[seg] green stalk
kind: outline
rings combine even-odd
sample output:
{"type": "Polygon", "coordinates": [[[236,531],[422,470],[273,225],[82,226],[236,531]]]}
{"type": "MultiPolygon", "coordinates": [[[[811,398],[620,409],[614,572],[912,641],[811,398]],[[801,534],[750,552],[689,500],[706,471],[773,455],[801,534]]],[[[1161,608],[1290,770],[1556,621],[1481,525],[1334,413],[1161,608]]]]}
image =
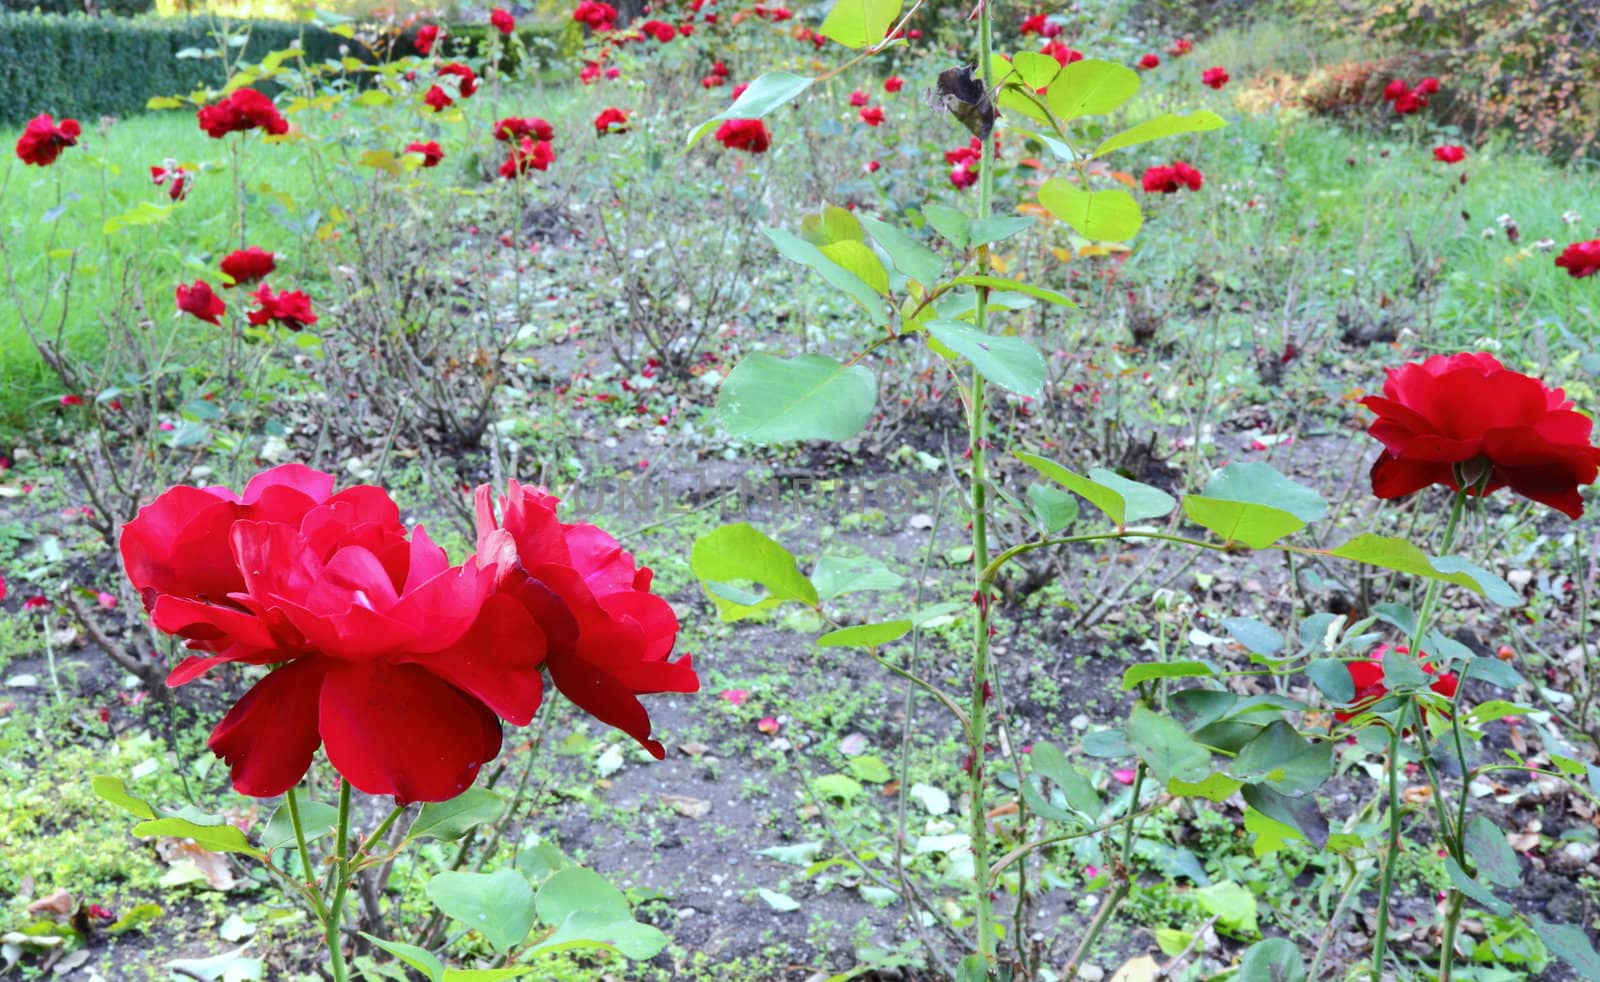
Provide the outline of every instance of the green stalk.
{"type": "MultiPolygon", "coordinates": [[[[970,720],[967,732],[969,748],[970,837],[974,860],[974,905],[976,913],[977,954],[982,960],[986,978],[993,973],[997,943],[991,896],[990,860],[984,790],[985,782],[984,759],[987,725],[986,693],[989,673],[991,580],[984,575],[989,563],[985,454],[986,430],[985,380],[974,367],[971,378],[971,396],[968,422],[973,563],[976,608],[970,720]]],[[[979,219],[989,217],[994,186],[992,134],[983,138],[985,145],[980,161],[979,219]]],[[[991,12],[988,0],[979,6],[979,77],[986,93],[989,89],[991,12]]],[[[987,332],[987,292],[979,287],[974,325],[979,332],[987,332]]],[[[985,275],[991,270],[987,248],[978,247],[978,271],[985,275]]]]}
{"type": "Polygon", "coordinates": [[[341,780],[340,795],[338,810],[336,859],[334,867],[335,885],[332,899],[328,906],[323,923],[326,943],[329,953],[334,982],[345,982],[347,974],[342,952],[341,932],[344,900],[351,877],[348,847],[349,825],[351,805],[351,787],[348,781],[341,780]]]}
{"type": "Polygon", "coordinates": [[[1382,982],[1382,973],[1387,944],[1390,904],[1398,858],[1401,851],[1401,822],[1399,776],[1401,764],[1399,755],[1404,724],[1411,703],[1406,703],[1402,707],[1390,734],[1388,761],[1387,805],[1389,822],[1388,845],[1381,871],[1376,932],[1373,939],[1371,974],[1371,982],[1382,982]]]}

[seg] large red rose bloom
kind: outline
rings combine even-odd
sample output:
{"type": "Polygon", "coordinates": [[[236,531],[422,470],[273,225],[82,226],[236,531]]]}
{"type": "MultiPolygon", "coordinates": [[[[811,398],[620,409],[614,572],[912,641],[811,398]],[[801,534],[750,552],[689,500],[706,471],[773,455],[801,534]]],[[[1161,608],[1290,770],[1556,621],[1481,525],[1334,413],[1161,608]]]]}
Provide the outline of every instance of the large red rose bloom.
{"type": "Polygon", "coordinates": [[[15,147],[17,156],[27,165],[46,166],[53,164],[64,148],[76,145],[77,139],[81,134],[80,124],[75,119],[63,118],[58,125],[48,113],[41,113],[27,124],[15,147]]]}
{"type": "Polygon", "coordinates": [[[511,482],[497,509],[487,486],[477,488],[478,562],[496,569],[497,595],[516,599],[544,629],[548,642],[547,665],[553,684],[581,709],[632,736],[659,760],[666,754],[660,742],[652,738],[649,716],[637,697],[641,694],[698,691],[699,683],[688,656],[669,662],[679,624],[669,603],[650,592],[651,570],[640,567],[612,536],[590,524],[563,524],[556,518],[556,498],[511,482]]]}
{"type": "Polygon", "coordinates": [[[1375,495],[1381,498],[1399,498],[1436,483],[1457,490],[1467,483],[1470,493],[1486,495],[1503,487],[1577,518],[1583,513],[1578,487],[1594,482],[1600,470],[1600,450],[1591,444],[1592,421],[1572,408],[1562,389],[1547,389],[1540,380],[1509,370],[1487,352],[1434,357],[1388,370],[1382,396],[1367,397],[1361,403],[1378,415],[1368,432],[1386,447],[1370,472],[1375,495]]]}
{"type": "Polygon", "coordinates": [[[286,465],[256,476],[239,496],[223,488],[174,488],[149,505],[124,529],[121,546],[126,569],[158,628],[185,638],[196,653],[170,674],[168,685],[183,685],[224,661],[278,666],[253,686],[214,730],[208,745],[229,764],[236,791],[261,798],[281,794],[302,779],[319,744],[335,769],[358,790],[404,802],[448,800],[463,791],[501,747],[498,717],[522,726],[529,722],[542,697],[543,633],[523,605],[494,594],[495,571],[471,563],[452,567],[419,525],[408,537],[396,506],[381,489],[363,485],[332,494],[333,477],[298,465],[286,465]]]}

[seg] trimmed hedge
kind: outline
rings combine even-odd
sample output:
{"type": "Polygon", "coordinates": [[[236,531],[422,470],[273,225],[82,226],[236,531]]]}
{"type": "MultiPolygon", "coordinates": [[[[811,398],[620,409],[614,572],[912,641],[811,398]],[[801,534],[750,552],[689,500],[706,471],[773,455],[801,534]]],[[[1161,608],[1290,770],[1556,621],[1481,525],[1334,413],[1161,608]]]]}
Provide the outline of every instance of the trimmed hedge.
{"type": "MultiPolygon", "coordinates": [[[[41,112],[85,118],[104,114],[125,115],[142,112],[151,96],[185,95],[203,87],[220,87],[224,81],[221,63],[215,58],[178,58],[184,49],[217,50],[212,18],[148,19],[92,18],[29,14],[0,14],[0,123],[19,125],[41,112]]],[[[303,41],[309,61],[339,59],[342,48],[355,57],[370,60],[372,55],[359,43],[310,24],[254,21],[243,58],[256,62],[269,53],[303,41]]]]}
{"type": "MultiPolygon", "coordinates": [[[[65,15],[91,13],[86,4],[86,0],[0,0],[0,11],[23,12],[37,12],[46,14],[65,15]]],[[[98,13],[126,17],[136,16],[149,13],[154,9],[155,0],[92,0],[98,13]]]]}

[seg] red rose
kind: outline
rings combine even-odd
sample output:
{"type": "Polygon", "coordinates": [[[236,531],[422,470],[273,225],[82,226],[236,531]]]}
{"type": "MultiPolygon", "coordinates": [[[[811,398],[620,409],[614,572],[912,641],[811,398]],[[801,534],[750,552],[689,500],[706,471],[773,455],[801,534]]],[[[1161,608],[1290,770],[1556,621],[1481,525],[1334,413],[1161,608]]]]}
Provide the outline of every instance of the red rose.
{"type": "Polygon", "coordinates": [[[981,159],[983,152],[982,143],[977,137],[973,137],[968,144],[946,152],[944,156],[947,163],[953,166],[957,166],[965,164],[973,164],[981,159]]]}
{"type": "Polygon", "coordinates": [[[639,25],[640,29],[651,36],[659,43],[664,43],[672,41],[677,33],[676,29],[671,25],[658,20],[649,20],[639,25]]]}
{"type": "Polygon", "coordinates": [[[1433,149],[1434,160],[1450,164],[1458,163],[1465,159],[1466,152],[1464,147],[1457,145],[1442,145],[1433,149]]]}
{"type": "Polygon", "coordinates": [[[1143,70],[1152,70],[1160,66],[1161,60],[1159,56],[1153,53],[1147,53],[1139,59],[1138,67],[1143,70]]]}
{"type": "Polygon", "coordinates": [[[166,185],[169,198],[173,201],[183,200],[190,189],[194,175],[170,159],[162,166],[151,166],[150,170],[153,183],[158,186],[166,185]]]}
{"type": "Polygon", "coordinates": [[[1424,94],[1436,94],[1440,89],[1440,81],[1435,77],[1425,77],[1418,83],[1417,90],[1424,94]]]}
{"type": "Polygon", "coordinates": [[[1415,113],[1428,105],[1427,100],[1413,92],[1406,92],[1395,100],[1393,107],[1398,114],[1405,115],[1415,113]]]}
{"type": "Polygon", "coordinates": [[[516,26],[514,17],[506,10],[496,7],[491,10],[489,21],[502,35],[511,35],[515,30],[516,26]]]}
{"type": "Polygon", "coordinates": [[[508,117],[497,122],[494,127],[493,134],[496,140],[507,142],[513,142],[525,136],[533,136],[535,140],[552,141],[554,136],[553,126],[547,121],[538,117],[521,118],[515,117],[508,117]]]}
{"type": "Polygon", "coordinates": [[[365,793],[394,796],[397,802],[448,800],[463,791],[501,746],[499,717],[521,726],[530,721],[542,695],[543,632],[522,604],[493,594],[495,571],[472,563],[454,568],[419,526],[408,536],[395,505],[382,489],[363,485],[332,495],[333,477],[294,464],[259,474],[239,497],[224,488],[176,488],[159,497],[124,528],[121,549],[130,579],[139,590],[158,629],[184,637],[195,652],[168,677],[168,685],[182,685],[224,661],[277,666],[232,707],[213,732],[208,746],[229,764],[235,790],[258,798],[281,794],[302,779],[320,743],[338,774],[365,793]]]}
{"type": "Polygon", "coordinates": [[[726,83],[726,77],[721,75],[711,74],[701,80],[701,84],[703,88],[710,89],[722,86],[726,83]]]}
{"type": "Polygon", "coordinates": [[[247,87],[238,89],[214,105],[201,108],[197,113],[197,120],[201,129],[214,139],[219,139],[231,132],[241,132],[259,128],[271,135],[281,135],[288,132],[288,124],[278,111],[270,98],[256,90],[247,87]]]}
{"type": "Polygon", "coordinates": [[[583,0],[574,10],[573,19],[584,24],[592,30],[597,32],[612,31],[619,13],[612,5],[594,0],[583,0]]]}
{"type": "Polygon", "coordinates": [[[440,112],[452,105],[454,101],[439,85],[435,84],[428,89],[423,98],[424,103],[435,112],[440,112]]]}
{"type": "Polygon", "coordinates": [[[75,119],[65,118],[56,124],[49,113],[41,113],[29,122],[15,145],[16,154],[26,165],[47,166],[54,163],[63,149],[75,145],[81,133],[81,127],[75,119]]]}
{"type": "Polygon", "coordinates": [[[438,67],[439,76],[452,75],[458,79],[458,93],[461,98],[469,98],[475,94],[478,84],[477,76],[471,68],[458,62],[450,62],[438,67]]]}
{"type": "MultiPolygon", "coordinates": [[[[1356,692],[1348,704],[1350,709],[1333,713],[1336,721],[1345,722],[1364,712],[1387,695],[1381,658],[1389,650],[1388,646],[1381,646],[1373,652],[1375,660],[1350,662],[1345,664],[1356,692]]],[[[1447,698],[1454,698],[1459,686],[1459,679],[1454,673],[1446,673],[1437,677],[1429,686],[1432,691],[1447,698]]],[[[1427,675],[1436,675],[1436,668],[1430,663],[1423,660],[1422,669],[1427,675]]],[[[1408,654],[1410,650],[1402,645],[1392,649],[1401,654],[1408,654]]],[[[1424,651],[1423,658],[1428,657],[1424,651]]]]}
{"type": "Polygon", "coordinates": [[[876,160],[870,160],[864,166],[865,173],[876,173],[881,167],[881,163],[876,160]]]}
{"type": "Polygon", "coordinates": [[[598,114],[594,120],[594,126],[597,134],[618,133],[626,132],[628,128],[626,112],[611,106],[598,114]]]}
{"type": "Polygon", "coordinates": [[[531,170],[545,171],[554,160],[553,147],[549,141],[543,140],[536,141],[527,135],[510,148],[507,160],[503,162],[499,169],[500,176],[508,179],[524,176],[531,170]]]}
{"type": "Polygon", "coordinates": [[[758,4],[751,8],[754,15],[774,23],[790,20],[793,16],[792,12],[786,7],[769,7],[758,4]]]}
{"type": "Polygon", "coordinates": [[[588,60],[579,74],[580,82],[585,85],[593,84],[600,76],[601,72],[601,66],[598,61],[588,60]]]}
{"type": "Polygon", "coordinates": [[[1438,357],[1388,370],[1382,396],[1369,396],[1361,403],[1378,415],[1367,431],[1386,447],[1370,471],[1375,496],[1398,499],[1435,483],[1483,496],[1508,485],[1515,493],[1550,506],[1576,519],[1583,513],[1578,487],[1594,482],[1600,469],[1600,450],[1590,444],[1591,420],[1574,410],[1561,389],[1547,389],[1539,380],[1510,370],[1488,353],[1465,353],[1438,357]]]}
{"type": "Polygon", "coordinates": [[[867,105],[870,98],[867,93],[858,89],[851,92],[849,99],[849,104],[853,107],[861,107],[867,105]]]}
{"type": "Polygon", "coordinates": [[[726,77],[731,73],[728,67],[724,62],[718,61],[713,63],[711,70],[711,74],[718,76],[726,77]]]}
{"type": "Polygon", "coordinates": [[[220,325],[220,318],[226,311],[225,303],[204,280],[196,280],[192,286],[180,284],[176,289],[176,305],[179,310],[215,325],[220,325]]]}
{"type": "Polygon", "coordinates": [[[413,41],[413,45],[420,55],[429,55],[439,36],[440,30],[439,25],[429,24],[418,29],[413,41]]]}
{"type": "Polygon", "coordinates": [[[1168,49],[1169,56],[1180,57],[1189,54],[1192,50],[1192,43],[1186,39],[1182,38],[1177,38],[1171,44],[1168,49]]]}
{"type": "Polygon", "coordinates": [[[903,88],[905,83],[903,79],[897,76],[889,76],[884,82],[883,86],[884,92],[892,94],[900,92],[903,88]]]}
{"type": "Polygon", "coordinates": [[[1216,66],[1203,71],[1201,77],[1202,83],[1219,91],[1230,79],[1228,72],[1220,66],[1216,66]]]}
{"type": "Polygon", "coordinates": [[[1402,79],[1394,79],[1388,83],[1383,91],[1383,98],[1388,101],[1393,101],[1406,94],[1411,90],[1409,84],[1402,79]]]}
{"type": "Polygon", "coordinates": [[[219,264],[219,270],[231,280],[225,286],[230,287],[259,281],[275,271],[275,254],[254,246],[241,250],[237,250],[224,257],[219,264]]]}
{"type": "Polygon", "coordinates": [[[411,142],[405,149],[405,153],[418,153],[423,157],[421,167],[429,168],[437,166],[443,160],[444,154],[437,141],[411,142]]]}
{"type": "Polygon", "coordinates": [[[730,94],[730,98],[736,102],[748,87],[748,83],[740,83],[733,88],[730,94]]]}
{"type": "Polygon", "coordinates": [[[1600,239],[1568,244],[1555,261],[1557,267],[1565,269],[1572,278],[1583,278],[1600,271],[1600,239]]]}
{"type": "Polygon", "coordinates": [[[714,138],[723,144],[726,148],[744,150],[753,154],[763,153],[770,147],[771,133],[761,119],[734,119],[724,121],[715,132],[714,138]]]}
{"type": "Polygon", "coordinates": [[[884,120],[884,110],[880,107],[873,106],[862,108],[859,112],[859,116],[862,122],[871,127],[876,127],[882,124],[884,120]]]}
{"type": "Polygon", "coordinates": [[[263,283],[251,296],[260,306],[248,314],[249,324],[259,326],[274,320],[293,332],[318,321],[318,316],[312,312],[309,296],[299,291],[285,291],[274,295],[267,284],[263,283]]]}
{"type": "Polygon", "coordinates": [[[1061,31],[1061,26],[1049,19],[1047,14],[1041,13],[1036,13],[1024,19],[1020,29],[1021,35],[1038,34],[1046,38],[1056,37],[1061,31]]]}
{"type": "Polygon", "coordinates": [[[956,166],[950,171],[949,178],[952,185],[959,189],[964,189],[970,187],[978,182],[980,173],[974,164],[962,163],[956,166]]]}
{"type": "Polygon", "coordinates": [[[577,706],[607,724],[625,731],[660,760],[665,754],[663,746],[651,737],[651,723],[637,695],[666,692],[696,692],[700,686],[688,656],[669,662],[679,626],[670,604],[650,592],[651,570],[637,567],[634,559],[613,537],[593,525],[561,523],[556,516],[557,499],[513,482],[498,503],[499,519],[487,485],[477,488],[478,563],[495,571],[497,597],[514,598],[545,631],[548,646],[545,662],[554,685],[577,706]]]}
{"type": "Polygon", "coordinates": [[[1059,42],[1051,41],[1041,49],[1041,53],[1048,55],[1055,59],[1060,65],[1064,66],[1084,59],[1084,54],[1059,42]]]}

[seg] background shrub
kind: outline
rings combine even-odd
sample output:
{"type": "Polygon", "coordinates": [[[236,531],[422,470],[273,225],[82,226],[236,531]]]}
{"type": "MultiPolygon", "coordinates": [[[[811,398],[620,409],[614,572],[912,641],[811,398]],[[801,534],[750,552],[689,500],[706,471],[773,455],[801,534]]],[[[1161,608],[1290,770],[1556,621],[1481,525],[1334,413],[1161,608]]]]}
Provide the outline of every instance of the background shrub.
{"type": "Polygon", "coordinates": [[[155,0],[0,0],[0,11],[21,12],[35,12],[60,15],[67,15],[81,13],[111,15],[123,17],[137,16],[151,12],[155,6],[155,0]]]}
{"type": "MultiPolygon", "coordinates": [[[[187,94],[205,87],[220,87],[224,81],[223,65],[218,58],[179,57],[179,52],[219,50],[214,34],[223,23],[210,18],[139,19],[0,13],[0,123],[18,124],[41,112],[73,116],[124,115],[142,111],[150,97],[187,94]]],[[[261,21],[228,23],[234,31],[249,27],[249,37],[242,58],[255,62],[271,51],[302,43],[309,61],[340,59],[342,51],[366,61],[373,57],[363,45],[310,24],[261,21]]]]}

